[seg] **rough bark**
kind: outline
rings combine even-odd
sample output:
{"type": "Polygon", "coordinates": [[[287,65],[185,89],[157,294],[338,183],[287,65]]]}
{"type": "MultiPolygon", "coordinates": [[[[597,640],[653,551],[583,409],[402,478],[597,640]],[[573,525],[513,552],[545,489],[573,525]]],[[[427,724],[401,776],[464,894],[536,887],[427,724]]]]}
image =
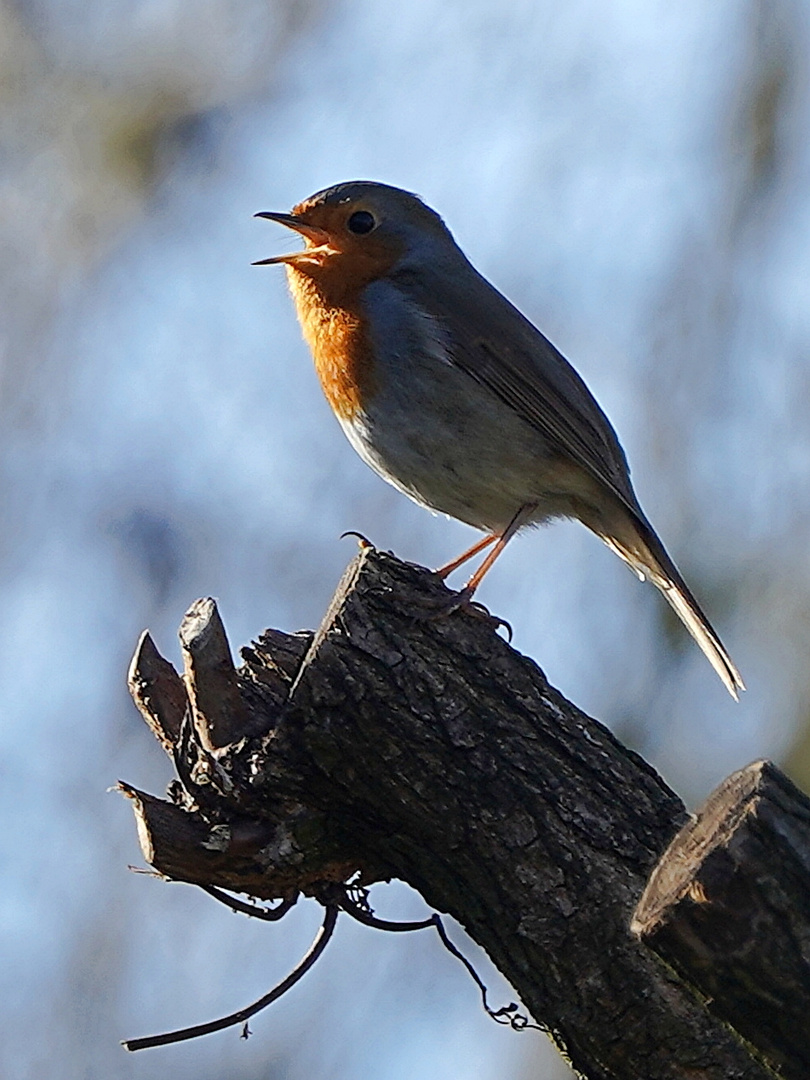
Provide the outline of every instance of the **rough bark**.
{"type": "MultiPolygon", "coordinates": [[[[536,1020],[546,1026],[580,1072],[591,1080],[752,1080],[774,1075],[628,930],[633,908],[660,854],[687,818],[683,805],[649,766],[551,688],[536,665],[510,648],[485,620],[465,610],[434,618],[449,594],[435,575],[366,548],[350,566],[317,635],[288,636],[270,631],[242,653],[245,662],[237,677],[247,736],[227,748],[207,749],[195,724],[192,702],[171,745],[181,779],[169,804],[126,788],[135,803],[146,858],[168,876],[275,899],[359,872],[365,883],[397,876],[418,889],[430,905],[457,918],[509,979],[536,1020]]],[[[172,730],[146,676],[153,694],[135,699],[158,733],[172,730]]],[[[206,679],[204,664],[195,674],[195,694],[206,679]]],[[[139,646],[154,668],[151,641],[139,646]]]]}
{"type": "Polygon", "coordinates": [[[631,929],[705,996],[710,1009],[735,1027],[791,1080],[810,1078],[810,800],[771,764],[760,760],[726,779],[672,842],[656,868],[636,910],[631,929]]]}

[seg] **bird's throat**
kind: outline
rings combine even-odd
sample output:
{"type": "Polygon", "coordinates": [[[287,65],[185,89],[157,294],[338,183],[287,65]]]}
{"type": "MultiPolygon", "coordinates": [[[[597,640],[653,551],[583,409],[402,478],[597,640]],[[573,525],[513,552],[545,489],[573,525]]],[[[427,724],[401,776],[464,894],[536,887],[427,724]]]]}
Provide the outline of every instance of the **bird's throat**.
{"type": "Polygon", "coordinates": [[[319,379],[327,400],[340,420],[351,420],[364,411],[375,389],[372,352],[366,319],[360,308],[358,295],[352,304],[344,294],[339,301],[328,296],[321,284],[290,264],[287,268],[289,284],[304,337],[310,347],[319,379]]]}

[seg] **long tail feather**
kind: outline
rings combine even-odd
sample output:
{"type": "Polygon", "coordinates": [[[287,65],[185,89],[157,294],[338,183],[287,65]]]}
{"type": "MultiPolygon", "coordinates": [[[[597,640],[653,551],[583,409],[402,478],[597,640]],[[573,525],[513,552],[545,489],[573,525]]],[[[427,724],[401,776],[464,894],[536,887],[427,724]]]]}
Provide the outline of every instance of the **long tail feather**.
{"type": "Polygon", "coordinates": [[[652,528],[642,516],[632,519],[634,536],[632,540],[601,534],[605,543],[640,575],[650,580],[662,593],[711,664],[733,698],[739,701],[739,692],[746,689],[740,673],[730,656],[652,528]]]}

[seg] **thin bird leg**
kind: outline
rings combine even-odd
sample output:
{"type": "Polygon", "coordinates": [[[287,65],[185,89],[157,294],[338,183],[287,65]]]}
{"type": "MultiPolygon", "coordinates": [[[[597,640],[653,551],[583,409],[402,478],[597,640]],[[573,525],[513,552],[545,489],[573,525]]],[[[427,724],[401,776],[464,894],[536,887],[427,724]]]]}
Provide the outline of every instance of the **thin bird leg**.
{"type": "Polygon", "coordinates": [[[536,505],[534,503],[522,505],[502,534],[497,538],[497,542],[482,563],[469,580],[459,595],[463,597],[465,601],[470,599],[487,573],[512,537],[528,522],[536,509],[536,505]]]}
{"type": "Polygon", "coordinates": [[[491,544],[495,543],[499,538],[498,534],[490,534],[477,542],[457,558],[436,571],[437,575],[443,580],[474,556],[491,544]]]}

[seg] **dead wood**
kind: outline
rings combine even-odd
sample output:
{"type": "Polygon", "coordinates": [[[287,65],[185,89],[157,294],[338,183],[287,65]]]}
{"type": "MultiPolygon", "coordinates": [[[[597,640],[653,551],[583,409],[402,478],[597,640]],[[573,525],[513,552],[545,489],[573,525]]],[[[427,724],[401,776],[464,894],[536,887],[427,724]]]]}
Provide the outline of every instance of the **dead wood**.
{"type": "Polygon", "coordinates": [[[464,610],[437,619],[430,616],[448,595],[436,575],[365,547],[350,566],[317,634],[287,635],[270,630],[242,653],[244,664],[236,673],[222,670],[228,646],[212,601],[195,607],[195,634],[210,635],[209,652],[196,651],[194,676],[185,671],[189,702],[178,722],[177,685],[156,662],[150,639],[143,639],[131,673],[141,711],[174,757],[182,784],[174,784],[171,802],[157,801],[131,788],[145,856],[157,870],[175,879],[213,885],[268,899],[318,892],[324,882],[344,881],[354,873],[362,884],[397,877],[417,888],[431,906],[458,919],[511,982],[524,1004],[589,1080],[755,1080],[773,1075],[629,929],[632,913],[656,861],[687,818],[683,805],[650,766],[550,687],[536,665],[510,648],[485,620],[464,610]],[[204,706],[196,697],[206,685],[204,706]]]}

